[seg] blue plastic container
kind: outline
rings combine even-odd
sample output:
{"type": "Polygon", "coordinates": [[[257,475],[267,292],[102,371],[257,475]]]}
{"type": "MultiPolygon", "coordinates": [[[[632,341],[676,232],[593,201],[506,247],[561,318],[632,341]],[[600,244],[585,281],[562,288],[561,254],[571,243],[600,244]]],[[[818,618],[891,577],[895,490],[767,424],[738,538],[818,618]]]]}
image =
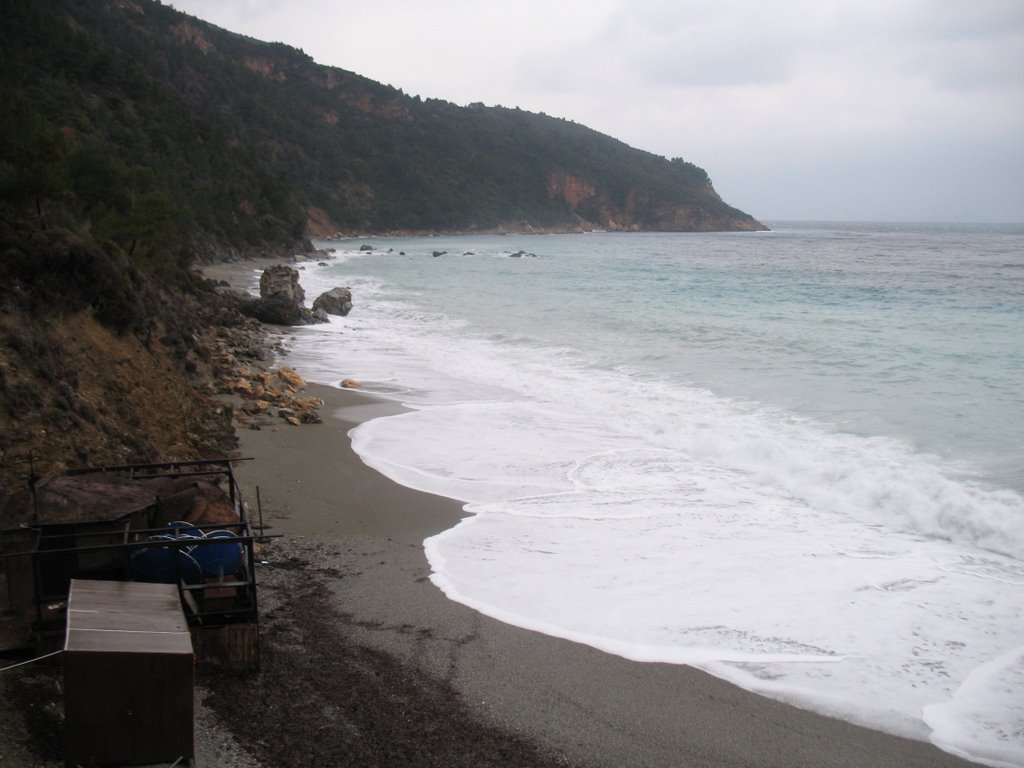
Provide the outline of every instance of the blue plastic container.
{"type": "Polygon", "coordinates": [[[154,583],[177,583],[179,577],[186,583],[192,584],[201,583],[203,579],[202,569],[193,557],[187,552],[169,547],[155,546],[137,550],[131,555],[130,564],[133,578],[138,581],[154,583]]]}
{"type": "Polygon", "coordinates": [[[203,541],[196,544],[191,553],[200,566],[205,577],[222,578],[237,573],[241,566],[242,560],[242,547],[234,533],[226,530],[218,530],[207,533],[203,541]]]}

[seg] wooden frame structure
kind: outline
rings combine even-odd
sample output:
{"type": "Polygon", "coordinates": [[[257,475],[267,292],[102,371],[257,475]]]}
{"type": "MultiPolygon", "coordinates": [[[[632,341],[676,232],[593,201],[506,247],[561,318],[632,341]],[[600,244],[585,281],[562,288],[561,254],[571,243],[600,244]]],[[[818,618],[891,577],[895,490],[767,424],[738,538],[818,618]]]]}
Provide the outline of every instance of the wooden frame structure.
{"type": "Polygon", "coordinates": [[[79,468],[51,478],[33,479],[30,494],[4,509],[0,519],[0,623],[0,649],[24,646],[27,640],[40,645],[64,632],[67,590],[72,579],[119,581],[162,581],[175,584],[195,641],[197,660],[252,670],[260,665],[255,549],[264,532],[254,530],[232,470],[233,459],[223,459],[79,468]],[[239,548],[239,558],[228,573],[196,572],[191,554],[203,555],[226,540],[206,538],[213,530],[239,548]],[[220,518],[213,522],[197,521],[181,536],[183,523],[172,522],[187,504],[199,505],[203,500],[198,489],[225,486],[216,502],[220,518]],[[159,554],[172,563],[173,570],[156,579],[138,572],[136,557],[159,554]]]}

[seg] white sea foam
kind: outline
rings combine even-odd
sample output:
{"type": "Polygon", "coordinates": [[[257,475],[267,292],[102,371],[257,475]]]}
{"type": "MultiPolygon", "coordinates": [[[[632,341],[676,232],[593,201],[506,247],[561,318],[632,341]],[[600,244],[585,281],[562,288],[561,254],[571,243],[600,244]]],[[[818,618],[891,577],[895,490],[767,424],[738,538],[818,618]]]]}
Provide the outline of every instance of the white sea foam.
{"type": "MultiPolygon", "coordinates": [[[[364,423],[352,432],[353,446],[367,463],[404,485],[462,500],[473,515],[425,543],[435,582],[448,596],[499,619],[638,660],[692,664],[758,692],[879,729],[923,739],[993,765],[1024,766],[1024,708],[1020,629],[1024,605],[1024,502],[1018,492],[973,479],[954,460],[918,453],[899,435],[854,434],[788,409],[714,393],[643,359],[658,359],[656,331],[634,337],[644,353],[625,365],[609,359],[610,331],[577,324],[539,303],[535,310],[562,324],[550,342],[538,330],[542,321],[487,324],[486,304],[505,314],[522,299],[513,280],[537,279],[532,260],[489,261],[489,269],[507,269],[500,285],[474,283],[480,306],[459,311],[449,299],[397,291],[377,277],[357,277],[361,258],[353,255],[347,265],[357,307],[349,318],[297,334],[291,358],[311,379],[330,383],[349,375],[410,406],[409,412],[364,423]]],[[[337,283],[339,272],[326,267],[303,276],[308,295],[337,283]]]]}

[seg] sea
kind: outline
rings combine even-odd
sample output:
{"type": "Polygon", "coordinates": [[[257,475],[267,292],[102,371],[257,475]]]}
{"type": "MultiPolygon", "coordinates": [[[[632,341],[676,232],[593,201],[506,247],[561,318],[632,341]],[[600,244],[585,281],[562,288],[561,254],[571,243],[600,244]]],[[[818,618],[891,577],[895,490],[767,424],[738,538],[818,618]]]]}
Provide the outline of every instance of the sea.
{"type": "Polygon", "coordinates": [[[346,377],[408,409],[365,422],[351,431],[352,445],[366,463],[400,484],[462,501],[468,514],[459,524],[423,542],[435,585],[450,598],[504,622],[585,644],[637,661],[692,665],[754,692],[871,728],[933,743],[947,751],[992,766],[1024,766],[1024,225],[773,222],[770,231],[742,233],[611,233],[358,238],[316,242],[330,254],[304,265],[299,279],[309,299],[337,285],[352,289],[354,310],[323,325],[297,329],[286,358],[309,380],[335,386],[346,377]]]}

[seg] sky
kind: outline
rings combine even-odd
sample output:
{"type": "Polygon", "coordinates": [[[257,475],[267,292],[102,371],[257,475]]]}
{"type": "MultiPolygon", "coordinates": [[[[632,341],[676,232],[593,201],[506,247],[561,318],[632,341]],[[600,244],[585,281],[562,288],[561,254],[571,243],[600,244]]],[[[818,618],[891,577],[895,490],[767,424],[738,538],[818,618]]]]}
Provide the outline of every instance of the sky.
{"type": "Polygon", "coordinates": [[[339,67],[424,98],[521,108],[575,121],[637,147],[667,157],[681,157],[706,169],[722,199],[764,221],[792,220],[1024,222],[1024,0],[505,0],[170,0],[175,8],[238,33],[303,49],[319,63],[339,67]]]}

